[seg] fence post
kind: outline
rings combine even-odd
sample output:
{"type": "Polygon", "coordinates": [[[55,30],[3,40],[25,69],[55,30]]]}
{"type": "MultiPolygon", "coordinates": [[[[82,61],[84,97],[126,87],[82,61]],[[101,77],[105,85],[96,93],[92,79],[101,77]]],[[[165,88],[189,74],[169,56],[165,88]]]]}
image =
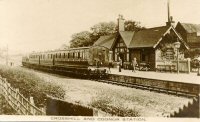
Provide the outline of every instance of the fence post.
{"type": "Polygon", "coordinates": [[[7,93],[8,99],[8,103],[11,104],[10,99],[11,101],[10,97],[10,93],[11,95],[10,90],[10,83],[7,83],[6,81],[7,87],[7,93]]]}
{"type": "Polygon", "coordinates": [[[17,108],[16,108],[18,112],[19,114],[20,112],[20,105],[19,100],[20,102],[19,95],[19,89],[17,87],[16,92],[16,94],[15,95],[17,108]]]}
{"type": "Polygon", "coordinates": [[[0,90],[2,94],[3,92],[3,87],[2,78],[0,74],[0,90]]]}
{"type": "Polygon", "coordinates": [[[7,88],[6,79],[4,78],[3,77],[2,81],[4,89],[4,94],[6,100],[7,98],[7,88]]]}
{"type": "Polygon", "coordinates": [[[26,106],[27,110],[26,108],[26,114],[29,115],[29,108],[28,99],[26,99],[26,106]]]}
{"type": "Polygon", "coordinates": [[[42,111],[41,115],[44,115],[43,112],[44,114],[46,110],[43,106],[40,110],[42,111]]]}
{"type": "MultiPolygon", "coordinates": [[[[34,116],[35,114],[35,109],[31,106],[30,105],[31,109],[31,112],[34,116]]],[[[30,102],[34,107],[34,100],[32,96],[30,98],[30,102]]]]}
{"type": "Polygon", "coordinates": [[[98,110],[94,108],[93,109],[93,116],[98,116],[98,110]]]}

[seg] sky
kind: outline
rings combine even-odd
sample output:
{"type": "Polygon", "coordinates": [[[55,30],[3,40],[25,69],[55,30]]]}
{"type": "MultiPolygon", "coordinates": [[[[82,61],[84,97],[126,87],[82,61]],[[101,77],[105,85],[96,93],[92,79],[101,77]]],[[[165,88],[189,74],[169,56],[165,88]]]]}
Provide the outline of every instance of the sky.
{"type": "MultiPolygon", "coordinates": [[[[77,33],[83,31],[89,31],[90,27],[100,22],[108,22],[112,21],[117,22],[117,18],[119,14],[122,14],[126,20],[132,20],[140,22],[144,27],[150,27],[163,26],[167,20],[167,0],[0,0],[0,49],[5,48],[7,44],[8,46],[10,54],[21,53],[25,53],[35,51],[41,51],[50,50],[58,48],[63,44],[69,45],[69,43],[72,34],[77,33]]],[[[170,0],[170,12],[176,22],[180,21],[181,22],[200,24],[200,0],[170,0]]]]}

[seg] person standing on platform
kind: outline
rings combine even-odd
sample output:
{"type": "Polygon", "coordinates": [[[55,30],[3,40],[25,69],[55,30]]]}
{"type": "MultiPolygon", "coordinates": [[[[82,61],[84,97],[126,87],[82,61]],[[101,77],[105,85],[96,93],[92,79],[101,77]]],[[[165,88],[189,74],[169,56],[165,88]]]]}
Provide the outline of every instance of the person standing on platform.
{"type": "Polygon", "coordinates": [[[97,64],[97,68],[101,67],[100,66],[100,61],[98,59],[97,64]]]}
{"type": "Polygon", "coordinates": [[[137,62],[136,58],[134,57],[132,61],[132,73],[133,71],[136,72],[136,66],[138,65],[137,62]]]}
{"type": "Polygon", "coordinates": [[[120,57],[119,60],[119,72],[121,72],[122,61],[120,57]]]}
{"type": "Polygon", "coordinates": [[[110,68],[112,67],[112,61],[109,61],[109,66],[108,64],[109,72],[110,74],[111,72],[110,68]]]}

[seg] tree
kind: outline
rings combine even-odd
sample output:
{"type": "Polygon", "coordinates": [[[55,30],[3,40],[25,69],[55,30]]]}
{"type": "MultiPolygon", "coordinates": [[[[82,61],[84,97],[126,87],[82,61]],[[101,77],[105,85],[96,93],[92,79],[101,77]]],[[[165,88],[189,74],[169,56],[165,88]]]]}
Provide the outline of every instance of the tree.
{"type": "Polygon", "coordinates": [[[109,34],[116,33],[116,24],[113,22],[102,22],[100,23],[99,23],[91,27],[91,34],[89,31],[85,31],[78,33],[72,35],[72,40],[70,40],[70,45],[71,49],[73,47],[78,47],[89,46],[93,45],[94,42],[97,41],[98,38],[103,35],[107,35],[109,34]]]}
{"type": "Polygon", "coordinates": [[[76,33],[72,35],[72,39],[70,41],[70,47],[72,48],[79,47],[88,46],[92,44],[91,41],[91,33],[88,31],[81,31],[83,32],[76,33]]]}
{"type": "Polygon", "coordinates": [[[90,28],[92,32],[91,38],[93,43],[96,41],[100,38],[100,36],[112,34],[117,32],[117,28],[116,30],[117,25],[113,22],[102,22],[97,24],[96,24],[90,28]]]}
{"type": "MultiPolygon", "coordinates": [[[[117,33],[117,24],[113,22],[101,22],[97,24],[96,24],[90,28],[91,32],[87,31],[85,31],[78,33],[72,35],[72,40],[70,42],[70,47],[77,47],[90,46],[94,44],[94,42],[96,42],[100,37],[101,36],[117,33]]],[[[144,27],[140,26],[140,24],[141,23],[137,22],[131,20],[127,20],[129,21],[125,21],[124,26],[125,24],[125,31],[138,31],[142,29],[144,29],[144,27]]]]}
{"type": "Polygon", "coordinates": [[[143,28],[140,24],[140,22],[133,21],[131,20],[127,20],[127,22],[126,20],[124,24],[125,26],[125,31],[138,31],[146,28],[144,26],[143,28]]]}

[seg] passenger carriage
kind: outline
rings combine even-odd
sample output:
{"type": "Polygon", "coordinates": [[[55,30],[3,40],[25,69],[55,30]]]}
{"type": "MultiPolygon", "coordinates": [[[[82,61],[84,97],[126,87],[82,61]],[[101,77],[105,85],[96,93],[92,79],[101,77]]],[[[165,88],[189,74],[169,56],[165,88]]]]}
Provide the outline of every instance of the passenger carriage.
{"type": "Polygon", "coordinates": [[[35,52],[31,53],[28,57],[24,57],[22,63],[25,66],[27,66],[31,68],[37,68],[43,70],[49,71],[62,73],[71,75],[86,76],[92,78],[96,77],[97,78],[102,78],[102,76],[105,76],[107,68],[104,67],[108,65],[108,50],[105,49],[107,48],[96,46],[92,46],[94,47],[89,47],[71,48],[64,50],[59,50],[40,52],[35,52]],[[100,65],[97,66],[97,61],[100,65]]]}

